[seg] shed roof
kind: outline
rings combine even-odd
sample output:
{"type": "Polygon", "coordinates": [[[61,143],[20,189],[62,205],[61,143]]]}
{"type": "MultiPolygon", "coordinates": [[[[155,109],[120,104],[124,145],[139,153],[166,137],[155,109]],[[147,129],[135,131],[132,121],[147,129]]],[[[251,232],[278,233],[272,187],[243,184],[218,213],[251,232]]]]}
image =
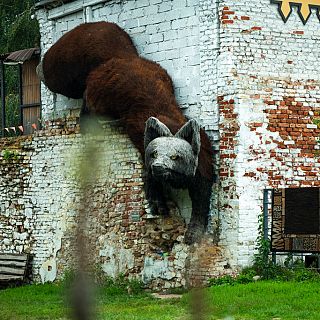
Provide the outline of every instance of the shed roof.
{"type": "Polygon", "coordinates": [[[11,63],[9,62],[18,63],[23,63],[26,61],[31,59],[31,58],[40,54],[40,49],[38,48],[30,48],[26,49],[20,50],[14,52],[2,54],[0,56],[0,60],[4,61],[4,63],[11,63]]]}

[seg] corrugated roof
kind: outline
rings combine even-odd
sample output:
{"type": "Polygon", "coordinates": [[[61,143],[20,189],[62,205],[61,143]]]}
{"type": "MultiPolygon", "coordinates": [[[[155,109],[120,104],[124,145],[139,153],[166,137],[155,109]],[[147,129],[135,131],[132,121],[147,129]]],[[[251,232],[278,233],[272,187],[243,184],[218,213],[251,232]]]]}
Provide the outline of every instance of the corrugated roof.
{"type": "Polygon", "coordinates": [[[2,54],[0,58],[2,60],[4,60],[4,62],[18,62],[22,63],[30,59],[34,56],[40,54],[40,49],[38,48],[27,48],[29,49],[25,49],[13,52],[6,54],[2,54]]]}

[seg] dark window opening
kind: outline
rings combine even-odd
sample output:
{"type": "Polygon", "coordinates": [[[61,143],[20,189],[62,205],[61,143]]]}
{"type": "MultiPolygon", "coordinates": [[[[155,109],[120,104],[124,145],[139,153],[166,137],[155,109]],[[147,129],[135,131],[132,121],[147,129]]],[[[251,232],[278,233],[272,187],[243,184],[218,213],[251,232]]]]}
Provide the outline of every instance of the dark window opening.
{"type": "Polygon", "coordinates": [[[295,188],[291,189],[285,189],[285,216],[284,233],[289,234],[318,234],[320,230],[319,219],[319,188],[295,188]]]}
{"type": "Polygon", "coordinates": [[[316,255],[307,255],[309,256],[305,256],[305,267],[308,268],[315,268],[319,269],[320,267],[320,256],[316,255]]]}

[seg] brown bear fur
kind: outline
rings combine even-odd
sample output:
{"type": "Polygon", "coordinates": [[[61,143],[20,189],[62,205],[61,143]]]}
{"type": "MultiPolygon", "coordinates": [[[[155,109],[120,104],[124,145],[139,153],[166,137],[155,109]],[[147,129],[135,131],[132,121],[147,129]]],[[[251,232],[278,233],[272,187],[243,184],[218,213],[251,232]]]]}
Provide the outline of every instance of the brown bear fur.
{"type": "Polygon", "coordinates": [[[120,27],[113,23],[102,22],[81,24],[61,37],[45,54],[42,63],[42,70],[46,86],[52,91],[66,96],[70,98],[78,99],[83,97],[83,93],[85,89],[87,76],[95,68],[111,58],[118,57],[129,58],[137,56],[137,52],[130,37],[120,27]]]}
{"type": "MultiPolygon", "coordinates": [[[[187,121],[176,101],[173,91],[171,79],[167,73],[159,64],[142,58],[137,57],[132,59],[122,59],[114,58],[109,60],[91,72],[87,80],[87,88],[85,97],[88,110],[90,113],[98,115],[107,115],[119,119],[125,130],[142,155],[144,155],[143,137],[145,128],[145,123],[149,117],[156,117],[168,127],[174,135],[187,121]]],[[[211,144],[206,134],[201,129],[201,147],[199,157],[199,170],[202,176],[211,181],[213,176],[211,144]]]]}

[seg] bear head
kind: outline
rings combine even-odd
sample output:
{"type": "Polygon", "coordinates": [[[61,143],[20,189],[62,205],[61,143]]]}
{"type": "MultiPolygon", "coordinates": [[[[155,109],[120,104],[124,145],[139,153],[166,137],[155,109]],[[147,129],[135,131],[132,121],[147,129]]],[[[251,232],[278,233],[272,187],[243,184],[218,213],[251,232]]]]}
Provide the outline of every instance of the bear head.
{"type": "Polygon", "coordinates": [[[200,150],[201,143],[200,140],[200,125],[194,120],[189,120],[174,136],[167,126],[156,118],[150,117],[146,123],[144,140],[145,156],[145,163],[148,174],[151,174],[154,179],[163,182],[167,182],[172,186],[178,188],[187,187],[189,181],[194,177],[198,164],[198,157],[200,150]]]}

